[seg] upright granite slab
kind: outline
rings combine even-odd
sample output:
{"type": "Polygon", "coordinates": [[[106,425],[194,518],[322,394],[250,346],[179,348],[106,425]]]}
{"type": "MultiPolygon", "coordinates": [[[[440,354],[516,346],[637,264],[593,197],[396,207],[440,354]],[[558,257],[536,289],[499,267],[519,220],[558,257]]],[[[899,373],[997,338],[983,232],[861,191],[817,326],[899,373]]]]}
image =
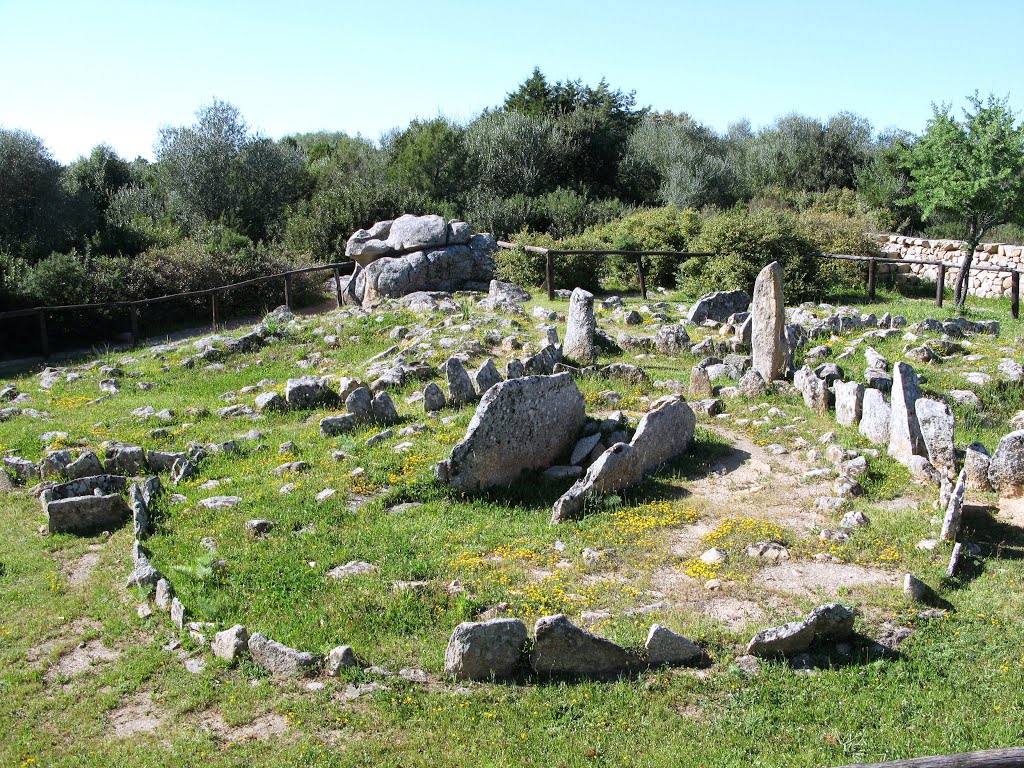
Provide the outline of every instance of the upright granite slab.
{"type": "Polygon", "coordinates": [[[785,313],[783,291],[783,273],[781,265],[777,262],[773,262],[761,270],[756,279],[751,304],[751,333],[752,367],[768,383],[784,378],[786,374],[787,346],[785,331],[785,313]]]}

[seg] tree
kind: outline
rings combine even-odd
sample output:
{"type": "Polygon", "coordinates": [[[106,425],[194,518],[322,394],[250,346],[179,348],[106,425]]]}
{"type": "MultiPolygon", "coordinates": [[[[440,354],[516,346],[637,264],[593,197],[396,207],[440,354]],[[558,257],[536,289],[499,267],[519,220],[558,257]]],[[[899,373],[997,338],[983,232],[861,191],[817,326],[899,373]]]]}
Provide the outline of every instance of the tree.
{"type": "Polygon", "coordinates": [[[988,230],[1001,224],[1024,221],[1024,125],[1016,125],[1016,118],[1005,100],[990,94],[984,102],[976,93],[968,98],[969,108],[963,110],[963,120],[959,121],[950,114],[950,105],[933,106],[933,114],[923,135],[913,149],[910,186],[913,194],[907,199],[921,207],[923,219],[927,220],[937,215],[953,216],[962,223],[965,239],[964,253],[955,288],[955,302],[958,309],[965,303],[969,281],[969,273],[975,250],[988,230]]]}
{"type": "Polygon", "coordinates": [[[188,212],[197,214],[210,221],[215,221],[228,212],[232,204],[229,182],[232,161],[249,140],[247,127],[238,109],[226,102],[215,99],[210,105],[199,109],[196,114],[197,122],[193,126],[167,127],[160,129],[155,151],[162,181],[175,202],[188,212]]]}
{"type": "Polygon", "coordinates": [[[463,142],[464,128],[440,117],[429,121],[413,120],[405,130],[393,132],[384,138],[383,142],[388,161],[387,179],[398,186],[405,186],[434,200],[457,201],[463,199],[469,186],[466,177],[466,152],[463,142]]]}
{"type": "Polygon", "coordinates": [[[63,169],[39,138],[25,131],[0,128],[0,250],[31,261],[37,260],[78,240],[81,236],[86,217],[84,208],[76,195],[71,194],[64,184],[63,169]]]}

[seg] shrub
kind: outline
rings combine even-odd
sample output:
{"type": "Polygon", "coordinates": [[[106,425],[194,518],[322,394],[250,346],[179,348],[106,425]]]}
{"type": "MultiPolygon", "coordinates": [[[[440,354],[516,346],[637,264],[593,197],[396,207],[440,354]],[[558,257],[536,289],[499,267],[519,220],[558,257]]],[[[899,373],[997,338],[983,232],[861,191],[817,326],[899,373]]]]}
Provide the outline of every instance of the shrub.
{"type": "MultiPolygon", "coordinates": [[[[560,255],[554,257],[554,277],[555,287],[569,289],[579,287],[593,291],[599,289],[604,271],[604,262],[602,256],[585,255],[560,255]]],[[[544,255],[517,249],[513,250],[502,249],[496,256],[496,275],[499,279],[527,287],[537,287],[545,283],[546,259],[544,255]]],[[[554,240],[551,236],[523,231],[513,237],[513,242],[551,248],[571,248],[554,240]]]]}
{"type": "Polygon", "coordinates": [[[739,289],[751,292],[758,272],[770,262],[779,261],[783,267],[787,300],[800,300],[820,290],[817,280],[821,261],[816,255],[818,247],[801,225],[796,215],[788,212],[769,209],[749,211],[742,207],[709,215],[691,246],[694,251],[714,253],[714,257],[695,257],[681,264],[677,274],[681,285],[694,294],[702,294],[716,290],[739,289]]]}

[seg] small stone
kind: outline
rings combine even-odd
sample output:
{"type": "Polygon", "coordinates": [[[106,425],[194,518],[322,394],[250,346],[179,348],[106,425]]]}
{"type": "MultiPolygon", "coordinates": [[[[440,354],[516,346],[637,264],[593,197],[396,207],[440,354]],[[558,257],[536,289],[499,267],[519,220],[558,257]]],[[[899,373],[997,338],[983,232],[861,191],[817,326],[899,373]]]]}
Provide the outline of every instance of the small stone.
{"type": "Polygon", "coordinates": [[[350,646],[344,645],[333,648],[327,655],[324,665],[324,669],[327,675],[332,676],[337,676],[342,668],[350,668],[358,666],[358,661],[353,650],[350,646]]]}
{"type": "Polygon", "coordinates": [[[229,662],[234,662],[248,650],[248,642],[249,638],[247,629],[242,625],[235,625],[229,629],[216,633],[211,644],[211,649],[214,655],[229,662]]]}
{"type": "Polygon", "coordinates": [[[672,666],[685,664],[704,657],[703,650],[686,638],[658,624],[654,624],[650,629],[645,645],[648,662],[653,666],[672,665],[672,666]]]}

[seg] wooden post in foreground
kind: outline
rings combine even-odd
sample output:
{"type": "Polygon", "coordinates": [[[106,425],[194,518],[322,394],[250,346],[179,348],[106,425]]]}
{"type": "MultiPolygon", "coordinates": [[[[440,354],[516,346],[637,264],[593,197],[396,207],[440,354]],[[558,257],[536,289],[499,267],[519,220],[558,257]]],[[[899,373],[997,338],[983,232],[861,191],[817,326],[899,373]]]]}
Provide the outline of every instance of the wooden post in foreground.
{"type": "Polygon", "coordinates": [[[211,293],[210,296],[211,322],[212,329],[216,329],[217,323],[217,302],[215,293],[211,293]]]}
{"type": "Polygon", "coordinates": [[[941,262],[938,266],[938,274],[936,292],[936,306],[941,307],[943,306],[945,282],[946,270],[946,265],[941,262]]]}
{"type": "Polygon", "coordinates": [[[38,322],[40,337],[40,347],[43,359],[48,359],[50,355],[50,351],[48,338],[46,313],[45,309],[40,308],[38,312],[38,322]]]}
{"type": "Polygon", "coordinates": [[[1011,274],[1011,313],[1014,320],[1019,319],[1020,299],[1020,272],[1015,270],[1011,274]]]}
{"type": "Polygon", "coordinates": [[[647,300],[647,292],[642,255],[636,255],[636,262],[640,292],[642,299],[647,300]]]}
{"type": "Polygon", "coordinates": [[[554,300],[555,296],[553,280],[554,278],[553,257],[550,251],[547,251],[545,255],[546,257],[546,283],[548,298],[549,301],[554,300]]]}
{"type": "Polygon", "coordinates": [[[284,278],[284,304],[289,310],[291,307],[291,274],[286,274],[284,278]]]}
{"type": "Polygon", "coordinates": [[[873,256],[871,257],[868,263],[867,288],[867,300],[870,302],[874,302],[876,297],[876,262],[873,256]]]}

